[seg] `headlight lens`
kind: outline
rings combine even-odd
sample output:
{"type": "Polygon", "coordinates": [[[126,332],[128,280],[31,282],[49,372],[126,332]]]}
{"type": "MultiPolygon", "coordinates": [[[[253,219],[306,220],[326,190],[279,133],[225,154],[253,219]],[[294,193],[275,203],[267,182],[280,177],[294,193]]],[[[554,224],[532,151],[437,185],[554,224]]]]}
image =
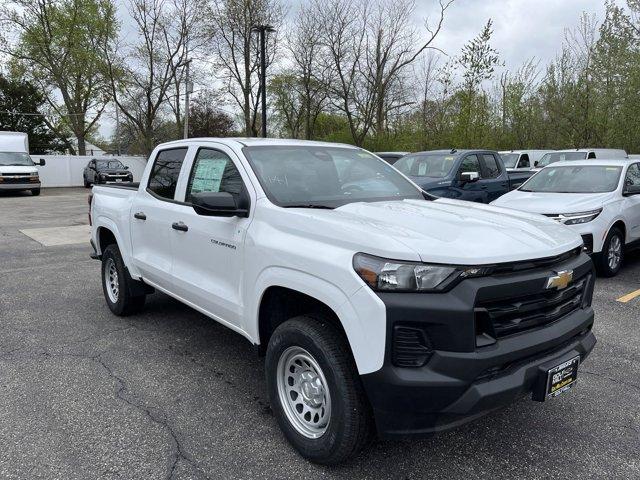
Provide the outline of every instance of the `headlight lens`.
{"type": "Polygon", "coordinates": [[[443,291],[460,279],[481,276],[485,275],[489,269],[481,267],[462,267],[411,262],[402,262],[359,253],[354,256],[353,265],[356,272],[374,291],[403,291],[426,292],[443,291]]]}
{"type": "Polygon", "coordinates": [[[602,212],[602,208],[599,209],[585,212],[566,214],[562,214],[562,220],[565,225],[574,225],[587,223],[593,220],[602,212]]]}

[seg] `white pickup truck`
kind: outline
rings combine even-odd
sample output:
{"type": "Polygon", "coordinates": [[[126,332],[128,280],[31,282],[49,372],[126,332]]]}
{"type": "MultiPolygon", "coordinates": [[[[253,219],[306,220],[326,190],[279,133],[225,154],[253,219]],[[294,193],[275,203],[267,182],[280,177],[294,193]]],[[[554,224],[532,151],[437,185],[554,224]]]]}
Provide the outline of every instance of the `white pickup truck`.
{"type": "Polygon", "coordinates": [[[540,402],[569,390],[577,382],[578,366],[595,346],[591,301],[594,281],[593,262],[583,253],[581,236],[561,224],[538,215],[456,200],[432,198],[386,162],[359,148],[344,145],[288,140],[238,139],[194,139],[163,144],[154,150],[139,185],[94,186],[90,203],[94,257],[102,261],[102,283],[107,305],[117,315],[132,314],[144,306],[145,295],[157,288],[243,335],[264,354],[268,395],[276,417],[287,439],[305,457],[321,464],[335,464],[357,453],[374,433],[384,438],[433,433],[468,421],[528,394],[540,402]]]}

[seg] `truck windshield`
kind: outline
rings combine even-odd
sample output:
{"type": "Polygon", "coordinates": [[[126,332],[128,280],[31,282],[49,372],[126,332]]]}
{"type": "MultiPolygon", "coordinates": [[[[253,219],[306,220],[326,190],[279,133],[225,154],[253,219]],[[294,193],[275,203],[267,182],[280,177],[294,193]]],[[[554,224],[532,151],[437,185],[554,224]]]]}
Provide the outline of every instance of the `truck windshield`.
{"type": "Polygon", "coordinates": [[[35,166],[31,158],[27,153],[15,152],[0,152],[0,166],[35,166]]]}
{"type": "Polygon", "coordinates": [[[421,191],[399,174],[386,162],[360,149],[333,147],[304,146],[261,146],[245,147],[243,150],[268,197],[274,204],[285,207],[334,208],[350,203],[410,199],[425,199],[421,191]]]}
{"type": "Polygon", "coordinates": [[[119,161],[102,161],[98,160],[96,163],[97,168],[100,169],[124,169],[124,165],[119,161]]]}
{"type": "Polygon", "coordinates": [[[427,177],[442,178],[448,175],[454,164],[455,156],[450,154],[413,154],[404,157],[397,161],[393,166],[406,175],[416,177],[427,177]]]}
{"type": "Polygon", "coordinates": [[[542,170],[532,177],[520,187],[519,191],[530,192],[569,193],[601,193],[614,191],[618,185],[621,173],[623,167],[609,166],[562,166],[558,167],[549,167],[542,170]]]}
{"type": "Polygon", "coordinates": [[[563,161],[582,160],[587,158],[587,152],[552,152],[544,155],[538,162],[537,167],[544,167],[551,164],[556,162],[563,161]]]}
{"type": "Polygon", "coordinates": [[[506,168],[515,168],[520,155],[515,153],[501,153],[500,156],[501,157],[506,168]]]}

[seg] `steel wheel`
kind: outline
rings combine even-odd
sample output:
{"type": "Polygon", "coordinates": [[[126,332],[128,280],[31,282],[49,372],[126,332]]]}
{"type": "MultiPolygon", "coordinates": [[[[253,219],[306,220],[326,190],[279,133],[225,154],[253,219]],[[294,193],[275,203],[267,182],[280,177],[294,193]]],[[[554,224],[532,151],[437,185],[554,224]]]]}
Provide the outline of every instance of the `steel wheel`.
{"type": "Polygon", "coordinates": [[[613,271],[617,269],[620,263],[622,255],[622,241],[618,235],[615,235],[611,238],[608,251],[607,256],[609,268],[613,271]]]}
{"type": "Polygon", "coordinates": [[[321,437],[327,430],[331,413],[331,398],[326,379],[322,370],[310,353],[298,346],[291,346],[284,351],[279,358],[277,370],[277,388],[280,402],[287,417],[292,426],[301,434],[307,438],[314,439],[321,437]]]}
{"type": "Polygon", "coordinates": [[[108,297],[110,301],[114,304],[118,302],[119,292],[119,281],[118,274],[115,262],[112,258],[108,258],[105,265],[104,272],[104,280],[108,297]]]}

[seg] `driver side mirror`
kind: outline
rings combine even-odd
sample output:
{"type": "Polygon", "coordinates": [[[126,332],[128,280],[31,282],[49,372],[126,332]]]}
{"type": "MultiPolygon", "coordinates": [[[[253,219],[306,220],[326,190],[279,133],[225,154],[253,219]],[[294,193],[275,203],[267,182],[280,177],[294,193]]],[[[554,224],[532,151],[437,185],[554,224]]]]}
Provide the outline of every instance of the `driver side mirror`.
{"type": "Polygon", "coordinates": [[[245,203],[246,195],[241,194],[241,197],[237,203],[236,198],[231,193],[225,192],[201,192],[192,194],[190,200],[193,207],[197,214],[205,216],[238,217],[249,217],[248,201],[245,203]]]}
{"type": "Polygon", "coordinates": [[[640,185],[628,185],[624,188],[623,192],[623,196],[631,196],[635,195],[640,194],[640,185]]]}
{"type": "Polygon", "coordinates": [[[45,166],[46,164],[46,163],[45,159],[42,159],[42,158],[35,164],[41,166],[45,166]]]}
{"type": "Polygon", "coordinates": [[[475,182],[479,180],[479,173],[477,172],[462,172],[460,176],[460,181],[464,183],[470,183],[475,182]]]}
{"type": "Polygon", "coordinates": [[[534,163],[534,167],[537,167],[539,163],[539,162],[537,159],[534,163]]]}
{"type": "Polygon", "coordinates": [[[129,170],[129,166],[125,165],[124,168],[125,170],[129,170]]]}

